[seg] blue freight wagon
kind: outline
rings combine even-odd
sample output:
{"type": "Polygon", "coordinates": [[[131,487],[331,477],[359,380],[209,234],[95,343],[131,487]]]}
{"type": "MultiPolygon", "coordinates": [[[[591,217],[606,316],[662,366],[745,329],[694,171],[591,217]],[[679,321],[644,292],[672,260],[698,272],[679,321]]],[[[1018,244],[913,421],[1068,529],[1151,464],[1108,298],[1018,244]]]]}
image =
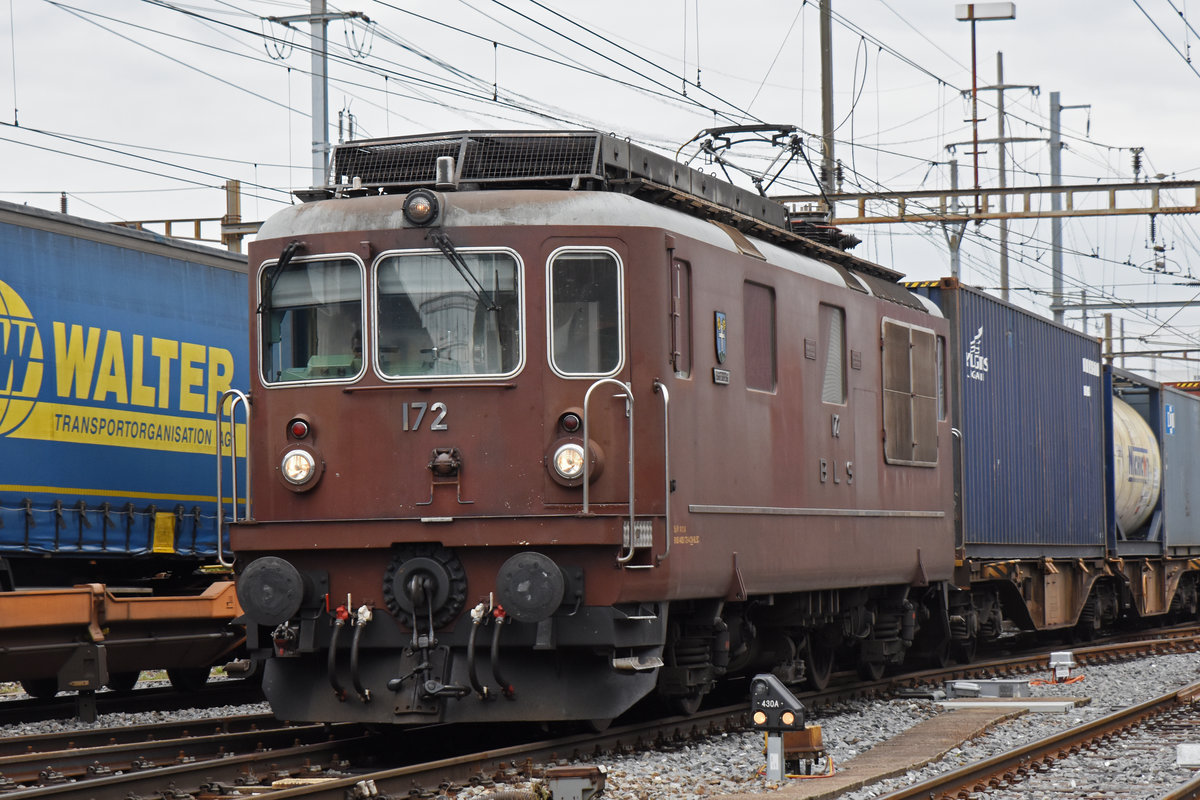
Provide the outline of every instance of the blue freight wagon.
{"type": "Polygon", "coordinates": [[[1099,341],[950,279],[935,283],[911,285],[914,291],[931,299],[952,323],[948,363],[953,426],[961,436],[956,449],[956,494],[959,499],[958,540],[960,555],[970,559],[1104,557],[1106,549],[1106,508],[1104,430],[1104,404],[1099,341]]]}
{"type": "Polygon", "coordinates": [[[149,586],[148,577],[158,576],[154,589],[178,590],[199,565],[214,562],[216,554],[215,403],[223,390],[245,386],[247,371],[246,257],[148,233],[0,202],[0,442],[0,584],[7,589],[94,582],[149,586]]]}

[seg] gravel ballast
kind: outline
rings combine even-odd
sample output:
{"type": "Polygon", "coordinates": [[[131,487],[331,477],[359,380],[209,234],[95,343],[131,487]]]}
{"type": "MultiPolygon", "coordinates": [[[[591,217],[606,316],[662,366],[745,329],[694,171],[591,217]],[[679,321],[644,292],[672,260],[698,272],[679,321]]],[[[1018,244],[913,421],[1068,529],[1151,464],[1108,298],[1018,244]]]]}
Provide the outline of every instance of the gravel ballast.
{"type": "MultiPolygon", "coordinates": [[[[849,800],[865,800],[1003,752],[1186,686],[1200,678],[1196,654],[1160,655],[1120,664],[1089,666],[1075,671],[1085,677],[1079,683],[1032,686],[1033,696],[1087,697],[1091,702],[1059,714],[1028,714],[1001,724],[984,735],[951,751],[946,757],[925,768],[842,795],[849,800]]],[[[771,792],[785,787],[759,775],[764,763],[762,733],[727,734],[671,752],[647,752],[599,760],[607,770],[605,799],[617,800],[691,800],[725,794],[771,792]]],[[[990,793],[991,800],[1053,796],[1158,797],[1170,788],[1193,778],[1194,771],[1175,766],[1175,742],[1158,741],[1156,746],[1139,745],[1131,736],[1118,757],[1095,755],[1055,771],[1051,786],[1016,785],[1009,792],[990,793]]],[[[929,700],[859,701],[809,713],[809,723],[821,725],[824,743],[837,766],[933,715],[947,712],[929,700]]]]}
{"type": "MultiPolygon", "coordinates": [[[[846,793],[847,800],[866,800],[1000,753],[1188,685],[1200,679],[1200,664],[1195,653],[1157,656],[1119,664],[1089,666],[1076,670],[1085,677],[1078,683],[1034,685],[1030,690],[1034,696],[1088,697],[1089,702],[1061,714],[1030,713],[998,725],[985,734],[950,751],[943,759],[899,777],[846,793]]],[[[760,775],[764,762],[762,733],[724,734],[672,750],[605,756],[589,761],[606,769],[605,800],[691,800],[728,794],[767,793],[786,787],[760,775]]],[[[1150,734],[1130,737],[1114,744],[1112,752],[1083,753],[1071,761],[1060,761],[1053,772],[988,796],[993,800],[1066,796],[1155,797],[1195,776],[1194,771],[1176,766],[1176,740],[1150,734]]],[[[824,743],[836,768],[876,745],[945,710],[929,699],[860,700],[809,712],[808,723],[821,725],[824,743]]],[[[270,711],[265,702],[248,706],[196,709],[184,711],[102,715],[95,723],[63,720],[0,727],[0,734],[6,737],[270,711]]],[[[458,793],[459,798],[477,798],[507,787],[470,787],[458,793]]]]}

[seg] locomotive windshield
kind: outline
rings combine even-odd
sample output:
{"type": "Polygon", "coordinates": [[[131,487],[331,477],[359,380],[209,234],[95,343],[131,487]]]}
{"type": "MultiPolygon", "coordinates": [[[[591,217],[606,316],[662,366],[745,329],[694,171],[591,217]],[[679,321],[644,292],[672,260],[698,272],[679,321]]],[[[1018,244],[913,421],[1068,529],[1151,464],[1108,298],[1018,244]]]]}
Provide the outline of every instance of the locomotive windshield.
{"type": "Polygon", "coordinates": [[[459,266],[467,272],[471,282],[441,253],[411,253],[384,257],[378,264],[376,276],[379,368],[383,376],[397,378],[426,377],[460,377],[502,375],[515,371],[520,361],[520,269],[516,258],[509,252],[463,251],[456,251],[461,259],[459,266]]]}
{"type": "Polygon", "coordinates": [[[276,264],[265,267],[261,277],[262,375],[267,383],[352,378],[362,372],[361,335],[363,320],[363,269],[357,260],[342,258],[288,262],[280,270],[276,264]]]}

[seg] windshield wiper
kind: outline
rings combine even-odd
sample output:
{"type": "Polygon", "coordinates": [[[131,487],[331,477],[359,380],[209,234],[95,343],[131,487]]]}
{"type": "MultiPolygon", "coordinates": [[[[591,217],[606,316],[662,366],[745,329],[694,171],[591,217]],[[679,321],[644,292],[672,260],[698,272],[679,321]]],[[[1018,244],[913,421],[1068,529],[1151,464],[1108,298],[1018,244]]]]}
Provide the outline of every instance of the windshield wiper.
{"type": "Polygon", "coordinates": [[[489,312],[498,311],[500,307],[494,302],[490,294],[471,270],[445,233],[435,231],[430,233],[430,237],[445,257],[457,270],[477,298],[489,312]]]}
{"type": "Polygon", "coordinates": [[[263,296],[255,312],[260,314],[270,309],[270,299],[277,281],[298,251],[307,247],[304,242],[294,240],[287,244],[277,262],[266,269],[268,282],[263,296]]]}

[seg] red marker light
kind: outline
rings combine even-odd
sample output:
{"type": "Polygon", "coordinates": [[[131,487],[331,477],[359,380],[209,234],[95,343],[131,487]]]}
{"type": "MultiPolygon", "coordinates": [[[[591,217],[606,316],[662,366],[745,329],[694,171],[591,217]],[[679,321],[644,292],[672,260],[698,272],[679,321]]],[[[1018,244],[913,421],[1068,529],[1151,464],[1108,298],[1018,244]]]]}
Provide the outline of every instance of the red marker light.
{"type": "Polygon", "coordinates": [[[582,424],[578,415],[569,412],[560,417],[560,423],[564,431],[568,433],[573,433],[579,430],[582,424]]]}
{"type": "Polygon", "coordinates": [[[309,431],[309,426],[304,420],[297,419],[290,422],[290,432],[293,437],[297,439],[301,439],[308,435],[309,431]]]}

